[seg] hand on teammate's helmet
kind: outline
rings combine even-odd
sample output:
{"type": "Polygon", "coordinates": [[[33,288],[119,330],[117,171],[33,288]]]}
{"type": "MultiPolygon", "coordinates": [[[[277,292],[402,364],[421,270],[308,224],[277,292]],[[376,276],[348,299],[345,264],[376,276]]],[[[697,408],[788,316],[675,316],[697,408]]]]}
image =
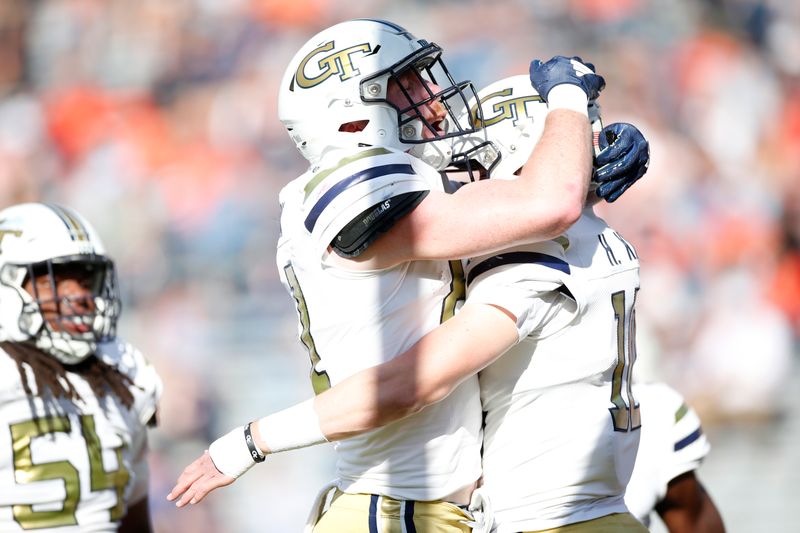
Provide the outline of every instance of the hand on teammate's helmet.
{"type": "Polygon", "coordinates": [[[625,191],[646,173],[650,160],[649,144],[641,132],[633,125],[626,123],[614,123],[603,128],[599,136],[600,153],[595,157],[593,183],[598,185],[595,191],[598,196],[609,202],[613,202],[621,196],[625,191]]]}
{"type": "Polygon", "coordinates": [[[590,101],[596,99],[605,86],[605,81],[603,77],[595,73],[594,64],[585,62],[578,55],[571,58],[563,56],[556,56],[545,62],[536,59],[531,62],[529,71],[532,84],[544,101],[547,102],[547,95],[553,87],[562,84],[569,84],[576,85],[584,91],[590,101]]]}

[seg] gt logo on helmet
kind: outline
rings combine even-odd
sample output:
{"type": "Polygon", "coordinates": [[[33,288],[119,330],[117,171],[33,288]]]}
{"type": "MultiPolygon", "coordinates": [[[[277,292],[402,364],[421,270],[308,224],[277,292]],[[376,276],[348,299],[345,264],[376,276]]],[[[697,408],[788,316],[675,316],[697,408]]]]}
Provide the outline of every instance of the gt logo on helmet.
{"type": "Polygon", "coordinates": [[[0,229],[0,247],[2,244],[2,242],[6,235],[12,235],[18,238],[22,236],[22,231],[20,230],[4,230],[0,229]]]}
{"type": "Polygon", "coordinates": [[[527,111],[527,102],[542,102],[543,100],[539,95],[531,95],[508,99],[492,104],[492,111],[499,113],[491,118],[485,118],[481,121],[477,114],[479,105],[484,109],[486,108],[482,105],[489,100],[494,98],[511,96],[513,93],[513,88],[508,88],[503,90],[490,94],[481,99],[478,104],[471,108],[471,113],[476,124],[483,127],[487,127],[506,119],[513,119],[515,124],[519,119],[519,107],[522,107],[526,116],[530,116],[527,111]]]}
{"type": "Polygon", "coordinates": [[[358,53],[367,54],[373,51],[369,43],[363,43],[333,53],[318,60],[317,64],[321,72],[317,77],[308,77],[305,72],[306,66],[314,57],[324,52],[328,52],[334,48],[334,42],[330,41],[313,50],[300,63],[296,72],[295,77],[298,86],[302,88],[311,88],[320,84],[332,76],[338,74],[341,81],[349,79],[360,74],[359,70],[353,66],[351,55],[358,53]]]}

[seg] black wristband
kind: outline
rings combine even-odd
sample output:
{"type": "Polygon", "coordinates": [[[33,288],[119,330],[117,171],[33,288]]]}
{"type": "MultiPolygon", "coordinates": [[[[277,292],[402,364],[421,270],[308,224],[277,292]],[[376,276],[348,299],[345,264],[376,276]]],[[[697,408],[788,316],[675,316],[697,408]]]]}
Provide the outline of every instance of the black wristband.
{"type": "Polygon", "coordinates": [[[265,460],[266,456],[259,451],[254,442],[251,432],[250,427],[251,423],[249,423],[244,426],[244,433],[245,441],[247,445],[248,449],[253,460],[257,463],[263,462],[265,460]]]}

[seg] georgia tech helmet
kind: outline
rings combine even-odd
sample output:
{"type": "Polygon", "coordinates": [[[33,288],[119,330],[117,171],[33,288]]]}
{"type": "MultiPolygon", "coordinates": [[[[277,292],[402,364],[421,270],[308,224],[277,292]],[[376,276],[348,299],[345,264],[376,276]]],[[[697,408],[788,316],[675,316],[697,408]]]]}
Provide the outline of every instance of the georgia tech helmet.
{"type": "MultiPolygon", "coordinates": [[[[478,125],[486,130],[480,135],[470,135],[457,139],[454,150],[462,155],[453,159],[454,170],[469,172],[472,180],[490,177],[496,179],[513,179],[530,157],[544,130],[548,107],[531,83],[528,75],[516,75],[496,81],[478,92],[478,99],[470,102],[469,112],[478,125]]],[[[599,120],[599,107],[593,103],[590,107],[590,121],[599,120]]]]}
{"type": "Polygon", "coordinates": [[[116,334],[116,324],[121,308],[113,262],[107,257],[102,243],[93,227],[75,211],[60,206],[37,203],[24,203],[0,210],[0,341],[29,342],[66,365],[77,364],[96,352],[97,343],[112,340],[116,334]],[[57,281],[61,275],[78,278],[91,292],[91,305],[83,305],[80,312],[75,311],[73,296],[59,293],[57,281]],[[45,298],[33,282],[30,294],[25,288],[26,281],[43,277],[50,283],[51,298],[45,298]],[[43,305],[48,305],[53,313],[48,312],[46,318],[42,311],[43,305]],[[71,307],[73,312],[63,313],[71,307]]]}
{"type": "MultiPolygon", "coordinates": [[[[406,151],[441,170],[449,163],[452,152],[450,138],[476,131],[470,115],[459,113],[476,94],[471,82],[455,82],[441,59],[442,49],[437,45],[415,37],[405,29],[393,23],[379,20],[358,19],[339,23],[315,35],[300,49],[288,65],[279,88],[278,115],[289,134],[304,157],[314,165],[327,152],[335,149],[374,146],[386,147],[406,151]],[[390,82],[410,74],[427,89],[427,97],[403,107],[393,105],[386,97],[390,82]],[[436,100],[441,101],[448,115],[435,125],[426,119],[421,111],[423,106],[436,100]],[[457,114],[461,114],[465,123],[459,123],[457,114]],[[358,124],[357,131],[347,126],[358,124]]],[[[403,86],[404,95],[410,96],[403,86]]]]}

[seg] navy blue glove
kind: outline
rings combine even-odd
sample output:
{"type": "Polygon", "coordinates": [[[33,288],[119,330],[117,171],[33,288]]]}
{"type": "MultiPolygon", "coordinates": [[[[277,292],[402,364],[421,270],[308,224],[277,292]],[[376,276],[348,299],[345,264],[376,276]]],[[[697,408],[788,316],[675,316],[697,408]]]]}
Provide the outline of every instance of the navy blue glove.
{"type": "Polygon", "coordinates": [[[600,92],[605,86],[605,81],[603,77],[595,73],[594,64],[586,63],[578,56],[570,58],[563,56],[556,56],[546,62],[536,59],[531,62],[529,72],[532,85],[543,99],[547,103],[547,95],[553,87],[562,84],[570,84],[579,86],[587,95],[589,101],[597,98],[600,92]]]}
{"type": "Polygon", "coordinates": [[[625,191],[646,173],[649,163],[649,144],[640,131],[633,125],[626,123],[614,123],[603,128],[599,136],[599,144],[600,152],[595,158],[595,171],[591,182],[597,184],[595,191],[598,196],[609,202],[613,202],[621,196],[625,191]]]}

